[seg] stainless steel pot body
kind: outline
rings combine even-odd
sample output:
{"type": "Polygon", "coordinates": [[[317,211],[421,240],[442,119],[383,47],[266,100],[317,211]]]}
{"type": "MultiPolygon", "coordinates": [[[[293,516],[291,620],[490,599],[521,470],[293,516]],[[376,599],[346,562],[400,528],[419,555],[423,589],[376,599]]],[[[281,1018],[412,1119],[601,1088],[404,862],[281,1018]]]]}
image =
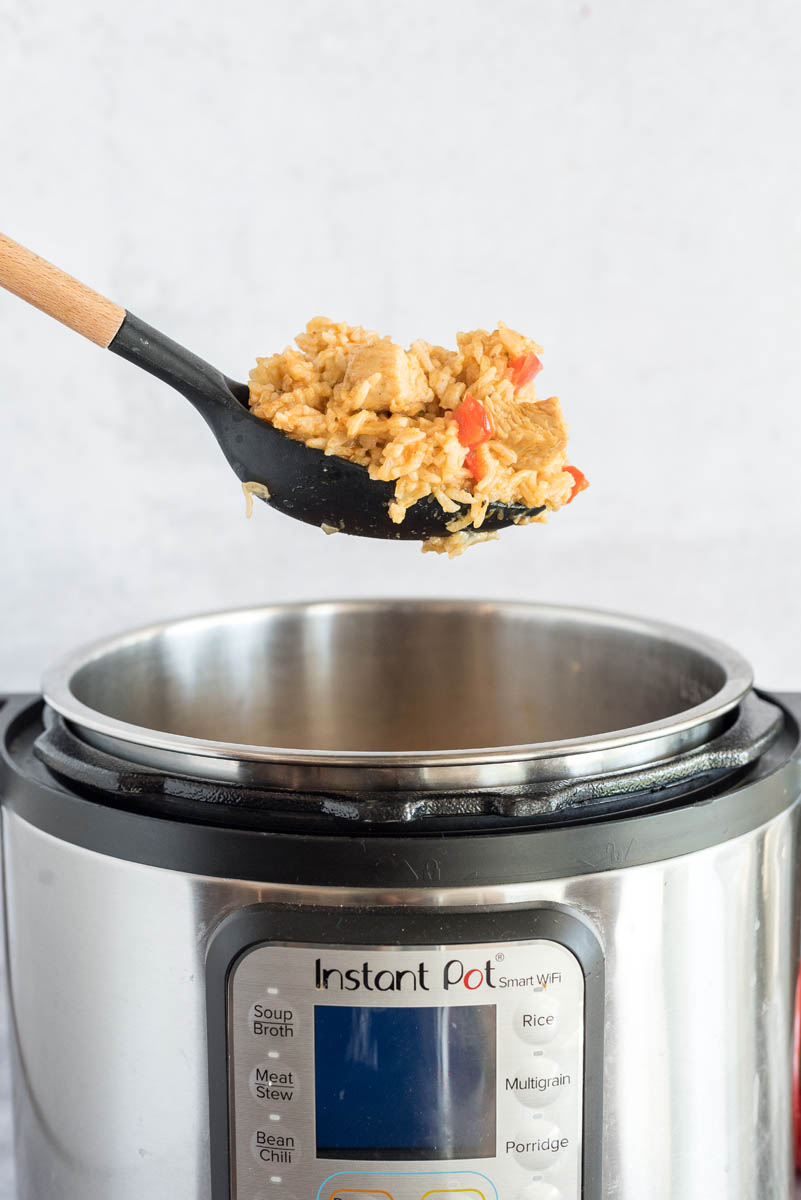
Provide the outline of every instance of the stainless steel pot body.
{"type": "MultiPolygon", "coordinates": [[[[219,921],[239,906],[276,901],[315,906],[407,905],[476,907],[560,902],[591,920],[606,956],[603,1143],[599,1145],[607,1200],[785,1200],[792,1196],[791,1037],[797,934],[798,817],[795,805],[741,837],[669,860],[517,885],[375,891],[206,878],[129,862],[88,851],[41,832],[10,812],[4,818],[7,929],[14,1043],[17,1164],[20,1200],[211,1200],[204,969],[206,940],[219,921]]],[[[768,783],[776,788],[799,787],[797,773],[768,783]]],[[[334,922],[319,937],[338,940],[334,922]]]]}
{"type": "MultiPolygon", "coordinates": [[[[206,953],[222,921],[250,905],[320,913],[315,941],[340,944],[338,912],[351,912],[367,933],[377,911],[396,921],[399,945],[410,913],[517,913],[535,906],[561,906],[591,927],[605,960],[602,1130],[589,1151],[606,1200],[790,1200],[792,1193],[791,1065],[793,1005],[798,954],[800,764],[796,728],[788,715],[781,745],[714,788],[664,805],[589,822],[502,825],[429,835],[424,826],[366,829],[341,798],[352,825],[318,834],[249,828],[240,832],[139,810],[136,796],[93,793],[47,774],[11,722],[4,768],[3,846],[20,1200],[217,1200],[211,1164],[206,953]],[[216,840],[238,840],[225,871],[214,854],[216,840]]],[[[478,791],[542,787],[673,760],[720,736],[750,686],[742,661],[712,644],[639,623],[550,609],[525,638],[511,606],[438,606],[431,642],[450,624],[475,667],[462,667],[458,691],[434,672],[428,680],[442,702],[465,709],[467,737],[452,714],[443,720],[449,737],[418,743],[437,713],[408,690],[396,715],[374,681],[351,705],[352,680],[311,702],[337,658],[335,644],[345,625],[374,648],[358,672],[369,681],[381,656],[369,611],[315,612],[300,627],[306,651],[287,674],[273,643],[269,670],[285,685],[306,661],[306,683],[295,692],[293,720],[277,735],[283,715],[255,670],[250,677],[263,699],[255,713],[245,694],[230,694],[232,645],[239,641],[251,659],[264,637],[249,618],[232,618],[233,643],[214,618],[205,656],[187,648],[198,630],[151,631],[90,655],[51,676],[48,697],[93,749],[190,775],[234,777],[308,790],[339,781],[413,779],[422,793],[449,784],[454,802],[478,791]],[[470,679],[478,672],[497,689],[479,700],[484,722],[469,719],[470,679]],[[151,688],[155,670],[161,718],[149,729],[136,706],[151,688]],[[216,736],[210,707],[243,714],[216,736]],[[369,749],[355,741],[354,729],[374,710],[369,749]],[[242,728],[263,733],[260,746],[242,728]],[[557,701],[546,703],[543,678],[557,701]]],[[[408,608],[384,606],[382,621],[408,618],[408,608]]],[[[410,664],[400,653],[384,684],[410,664]]],[[[410,659],[424,664],[425,644],[410,659]]]]}

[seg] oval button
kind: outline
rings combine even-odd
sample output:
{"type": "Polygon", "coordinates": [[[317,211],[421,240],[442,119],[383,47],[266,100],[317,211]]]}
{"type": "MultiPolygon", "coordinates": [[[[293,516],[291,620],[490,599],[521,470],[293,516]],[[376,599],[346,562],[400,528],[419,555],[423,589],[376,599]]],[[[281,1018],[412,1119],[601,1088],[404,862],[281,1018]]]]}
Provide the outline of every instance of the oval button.
{"type": "Polygon", "coordinates": [[[535,1181],[516,1194],[515,1200],[562,1200],[562,1192],[552,1185],[544,1181],[535,1181]]]}
{"type": "Polygon", "coordinates": [[[539,1120],[533,1122],[516,1136],[515,1140],[506,1143],[507,1149],[522,1166],[532,1170],[538,1170],[551,1165],[559,1159],[569,1146],[569,1139],[563,1135],[557,1125],[539,1120]]]}
{"type": "Polygon", "coordinates": [[[291,1104],[297,1097],[299,1090],[297,1072],[292,1068],[285,1065],[267,1061],[257,1065],[251,1072],[249,1079],[249,1086],[253,1098],[259,1102],[274,1107],[283,1108],[291,1104]]]}
{"type": "Polygon", "coordinates": [[[515,1032],[524,1042],[537,1045],[546,1043],[553,1039],[559,1031],[561,1020],[560,1002],[543,992],[533,995],[519,1004],[513,1018],[515,1032]]]}
{"type": "Polygon", "coordinates": [[[296,1012],[289,1004],[257,1002],[251,1006],[248,1017],[249,1031],[255,1036],[273,1042],[277,1042],[294,1039],[297,1031],[296,1012]]]}
{"type": "Polygon", "coordinates": [[[251,1150],[253,1158],[264,1167],[276,1170],[294,1164],[300,1157],[300,1149],[299,1140],[292,1134],[281,1128],[282,1122],[278,1122],[276,1126],[260,1128],[255,1131],[251,1139],[251,1150]]]}
{"type": "Polygon", "coordinates": [[[562,1071],[558,1064],[550,1058],[537,1056],[533,1059],[528,1072],[523,1072],[506,1079],[506,1092],[512,1094],[520,1103],[528,1108],[537,1109],[545,1107],[552,1103],[572,1081],[570,1075],[562,1071]]]}

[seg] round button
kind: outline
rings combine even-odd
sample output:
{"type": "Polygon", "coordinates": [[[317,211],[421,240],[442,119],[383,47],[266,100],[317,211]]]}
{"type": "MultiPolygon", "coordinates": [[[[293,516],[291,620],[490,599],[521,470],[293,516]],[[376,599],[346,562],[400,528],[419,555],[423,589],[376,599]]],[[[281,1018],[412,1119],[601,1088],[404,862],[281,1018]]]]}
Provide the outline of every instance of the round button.
{"type": "Polygon", "coordinates": [[[516,1194],[516,1200],[562,1200],[562,1193],[554,1186],[544,1181],[535,1181],[516,1194]]]}
{"type": "Polygon", "coordinates": [[[278,1174],[284,1169],[294,1164],[300,1157],[299,1139],[281,1127],[283,1123],[276,1122],[275,1124],[257,1129],[251,1139],[251,1150],[253,1158],[264,1167],[278,1174]]]}
{"type": "Polygon", "coordinates": [[[259,1001],[251,1006],[248,1017],[248,1026],[254,1036],[274,1044],[293,1040],[298,1032],[295,1010],[292,1005],[259,1001]]]}
{"type": "Polygon", "coordinates": [[[537,1045],[546,1043],[553,1039],[559,1031],[561,1020],[560,1005],[556,999],[543,992],[533,994],[518,1005],[513,1018],[515,1032],[524,1042],[537,1045]]]}
{"type": "Polygon", "coordinates": [[[530,1068],[530,1074],[525,1074],[523,1070],[509,1082],[517,1085],[509,1089],[518,1101],[528,1108],[539,1109],[547,1106],[557,1099],[572,1081],[570,1075],[562,1071],[557,1062],[543,1056],[536,1056],[530,1068]]]}
{"type": "Polygon", "coordinates": [[[249,1086],[253,1099],[275,1108],[284,1108],[293,1103],[299,1092],[298,1072],[293,1068],[276,1060],[268,1060],[255,1066],[249,1076],[249,1086]]]}
{"type": "Polygon", "coordinates": [[[557,1124],[536,1120],[515,1135],[511,1151],[518,1163],[527,1169],[539,1170],[549,1166],[558,1161],[569,1145],[569,1139],[563,1136],[557,1124]]]}

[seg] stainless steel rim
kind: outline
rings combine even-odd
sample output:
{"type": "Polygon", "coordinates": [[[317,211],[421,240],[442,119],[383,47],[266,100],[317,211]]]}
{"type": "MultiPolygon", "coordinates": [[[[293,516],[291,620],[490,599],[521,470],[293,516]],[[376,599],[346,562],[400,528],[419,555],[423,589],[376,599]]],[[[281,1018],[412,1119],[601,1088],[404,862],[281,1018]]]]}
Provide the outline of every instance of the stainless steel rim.
{"type": "Polygon", "coordinates": [[[723,730],[731,713],[750,690],[753,680],[750,664],[735,651],[719,641],[671,625],[608,612],[562,606],[487,601],[371,600],[272,605],[208,614],[154,624],[85,646],[68,655],[47,672],[42,683],[45,699],[86,742],[115,755],[163,771],[240,783],[313,790],[440,790],[523,785],[529,782],[601,775],[670,759],[704,744],[723,730]],[[586,625],[663,640],[680,651],[692,651],[711,660],[721,669],[723,682],[713,695],[673,716],[601,734],[553,741],[472,748],[465,750],[385,751],[314,750],[210,740],[166,732],[114,718],[83,703],[74,693],[72,684],[78,671],[116,650],[131,648],[176,629],[202,631],[204,627],[294,612],[366,614],[387,606],[396,611],[462,611],[468,608],[507,613],[535,613],[553,621],[579,619],[586,625]]]}

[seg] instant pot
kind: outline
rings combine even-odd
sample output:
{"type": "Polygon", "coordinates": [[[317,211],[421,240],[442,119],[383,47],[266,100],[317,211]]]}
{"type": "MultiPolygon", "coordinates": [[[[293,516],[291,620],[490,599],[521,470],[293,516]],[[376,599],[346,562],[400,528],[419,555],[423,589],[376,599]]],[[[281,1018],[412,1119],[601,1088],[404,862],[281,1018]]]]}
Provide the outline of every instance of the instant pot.
{"type": "Polygon", "coordinates": [[[790,1200],[793,1174],[793,1014],[799,941],[799,698],[755,691],[747,662],[719,642],[656,623],[577,609],[506,603],[371,601],[267,607],[165,623],[106,641],[71,656],[47,674],[42,696],[9,696],[1,707],[0,770],[18,1188],[22,1200],[790,1200]]]}

